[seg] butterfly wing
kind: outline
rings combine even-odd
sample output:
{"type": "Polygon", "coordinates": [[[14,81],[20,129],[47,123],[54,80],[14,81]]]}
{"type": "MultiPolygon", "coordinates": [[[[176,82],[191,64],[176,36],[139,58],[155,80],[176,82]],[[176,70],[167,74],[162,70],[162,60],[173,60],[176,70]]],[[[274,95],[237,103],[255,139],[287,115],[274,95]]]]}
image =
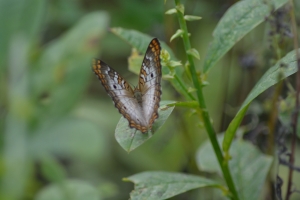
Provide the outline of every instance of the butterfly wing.
{"type": "Polygon", "coordinates": [[[139,79],[139,89],[142,94],[142,106],[144,118],[148,124],[148,128],[151,129],[153,123],[158,117],[158,110],[162,92],[161,89],[161,80],[162,74],[161,70],[160,55],[161,48],[158,39],[154,38],[150,43],[147,49],[142,65],[140,72],[139,79]]]}
{"type": "Polygon", "coordinates": [[[129,122],[130,128],[135,128],[143,132],[143,127],[145,123],[143,119],[144,119],[142,113],[142,109],[138,102],[134,96],[134,92],[130,86],[117,72],[102,61],[97,59],[98,60],[94,60],[93,66],[93,70],[101,82],[103,86],[108,94],[112,99],[116,107],[119,111],[129,122]]]}

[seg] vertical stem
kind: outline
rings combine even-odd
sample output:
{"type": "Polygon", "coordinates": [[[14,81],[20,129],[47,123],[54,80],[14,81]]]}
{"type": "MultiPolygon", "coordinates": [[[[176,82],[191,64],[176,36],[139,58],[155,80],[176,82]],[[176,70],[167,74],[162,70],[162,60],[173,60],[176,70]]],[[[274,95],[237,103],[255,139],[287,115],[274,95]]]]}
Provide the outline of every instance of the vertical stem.
{"type": "MultiPolygon", "coordinates": [[[[292,25],[292,30],[294,38],[294,48],[296,52],[297,64],[298,69],[296,77],[296,99],[295,112],[293,113],[292,120],[292,125],[293,133],[291,143],[291,152],[289,161],[291,166],[293,166],[295,161],[295,153],[296,143],[297,135],[296,137],[297,131],[297,126],[299,111],[299,104],[300,84],[300,57],[298,47],[298,37],[297,28],[294,10],[294,5],[292,0],[290,0],[290,3],[292,8],[290,12],[291,21],[292,25]]],[[[286,200],[289,200],[292,193],[291,191],[293,172],[293,168],[291,167],[289,168],[288,183],[286,196],[286,200]]]]}
{"type": "MultiPolygon", "coordinates": [[[[202,85],[201,80],[198,79],[193,58],[193,56],[188,54],[187,53],[187,58],[189,62],[189,69],[192,76],[192,79],[194,86],[197,90],[197,96],[204,124],[212,145],[218,161],[223,174],[224,178],[231,193],[231,198],[237,200],[239,199],[238,196],[235,186],[228,167],[228,162],[225,161],[220,147],[218,142],[217,139],[215,131],[211,123],[209,114],[207,110],[202,89],[202,85]]],[[[188,32],[185,19],[183,13],[181,12],[177,9],[177,13],[178,18],[180,27],[183,31],[183,36],[182,34],[185,50],[186,52],[191,49],[191,45],[189,39],[188,32]]],[[[175,3],[177,8],[181,6],[180,1],[181,0],[175,0],[175,3]]]]}
{"type": "MultiPolygon", "coordinates": [[[[279,81],[279,82],[276,87],[272,100],[272,107],[270,108],[274,108],[270,113],[269,119],[268,122],[268,126],[269,130],[268,139],[267,152],[269,155],[273,155],[274,153],[274,138],[276,122],[278,117],[278,99],[281,93],[283,85],[283,81],[279,81]]],[[[282,78],[278,77],[279,80],[282,78]]]]}

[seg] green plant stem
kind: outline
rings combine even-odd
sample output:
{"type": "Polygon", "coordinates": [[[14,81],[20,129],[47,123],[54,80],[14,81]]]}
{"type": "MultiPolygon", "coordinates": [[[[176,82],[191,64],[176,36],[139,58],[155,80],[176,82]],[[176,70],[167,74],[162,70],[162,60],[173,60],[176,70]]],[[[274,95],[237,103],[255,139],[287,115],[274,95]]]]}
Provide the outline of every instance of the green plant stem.
{"type": "Polygon", "coordinates": [[[198,108],[199,106],[198,102],[196,101],[189,101],[185,102],[177,102],[168,104],[168,106],[184,107],[191,108],[198,108]]]}
{"type": "Polygon", "coordinates": [[[185,85],[184,85],[179,77],[175,74],[174,77],[175,79],[184,91],[186,95],[190,100],[194,100],[195,101],[196,100],[192,94],[187,91],[189,90],[187,90],[185,85]]]}
{"type": "MultiPolygon", "coordinates": [[[[211,123],[209,114],[207,110],[202,89],[202,84],[200,79],[198,79],[194,63],[193,56],[188,54],[187,53],[187,58],[189,62],[189,69],[192,76],[192,79],[194,86],[197,90],[197,94],[199,105],[201,112],[204,124],[212,145],[218,161],[223,174],[224,178],[231,193],[231,198],[237,200],[239,199],[238,196],[234,183],[229,170],[228,163],[229,162],[225,161],[220,147],[218,142],[217,139],[215,131],[211,123]]],[[[180,27],[183,31],[184,32],[182,36],[185,49],[186,52],[191,49],[191,44],[190,44],[186,22],[184,19],[184,15],[178,10],[177,9],[177,14],[179,22],[180,27]]],[[[175,3],[178,8],[180,5],[180,0],[175,0],[175,3]]]]}
{"type": "MultiPolygon", "coordinates": [[[[274,139],[276,123],[278,116],[278,100],[282,90],[283,85],[283,81],[280,81],[278,83],[276,87],[275,92],[273,96],[271,106],[272,104],[272,109],[269,116],[268,125],[269,130],[268,139],[267,153],[273,156],[274,154],[274,144],[275,140],[274,139]]],[[[278,77],[279,81],[281,79],[281,77],[278,77]]]]}

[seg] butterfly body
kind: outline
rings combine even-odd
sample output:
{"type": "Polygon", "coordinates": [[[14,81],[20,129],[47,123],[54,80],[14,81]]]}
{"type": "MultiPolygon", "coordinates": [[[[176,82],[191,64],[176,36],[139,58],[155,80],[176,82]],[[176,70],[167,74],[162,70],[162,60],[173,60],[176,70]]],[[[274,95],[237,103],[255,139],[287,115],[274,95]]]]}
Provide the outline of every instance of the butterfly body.
{"type": "Polygon", "coordinates": [[[130,127],[139,130],[144,133],[151,129],[154,122],[158,117],[158,111],[161,93],[161,81],[160,46],[159,41],[155,38],[150,43],[148,47],[141,67],[138,86],[133,89],[130,86],[116,71],[100,60],[95,60],[93,66],[93,72],[97,75],[109,96],[111,97],[116,107],[119,111],[128,121],[130,127]]]}

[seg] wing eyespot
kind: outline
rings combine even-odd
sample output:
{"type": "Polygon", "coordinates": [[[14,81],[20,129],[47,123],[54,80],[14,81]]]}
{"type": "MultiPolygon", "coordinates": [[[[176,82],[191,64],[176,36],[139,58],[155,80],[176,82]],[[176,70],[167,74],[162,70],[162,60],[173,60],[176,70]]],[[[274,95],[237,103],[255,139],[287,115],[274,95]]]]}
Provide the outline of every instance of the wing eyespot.
{"type": "Polygon", "coordinates": [[[117,86],[115,85],[113,85],[114,89],[117,89],[117,86]]]}
{"type": "Polygon", "coordinates": [[[153,73],[151,73],[151,78],[153,78],[153,73]]]}

